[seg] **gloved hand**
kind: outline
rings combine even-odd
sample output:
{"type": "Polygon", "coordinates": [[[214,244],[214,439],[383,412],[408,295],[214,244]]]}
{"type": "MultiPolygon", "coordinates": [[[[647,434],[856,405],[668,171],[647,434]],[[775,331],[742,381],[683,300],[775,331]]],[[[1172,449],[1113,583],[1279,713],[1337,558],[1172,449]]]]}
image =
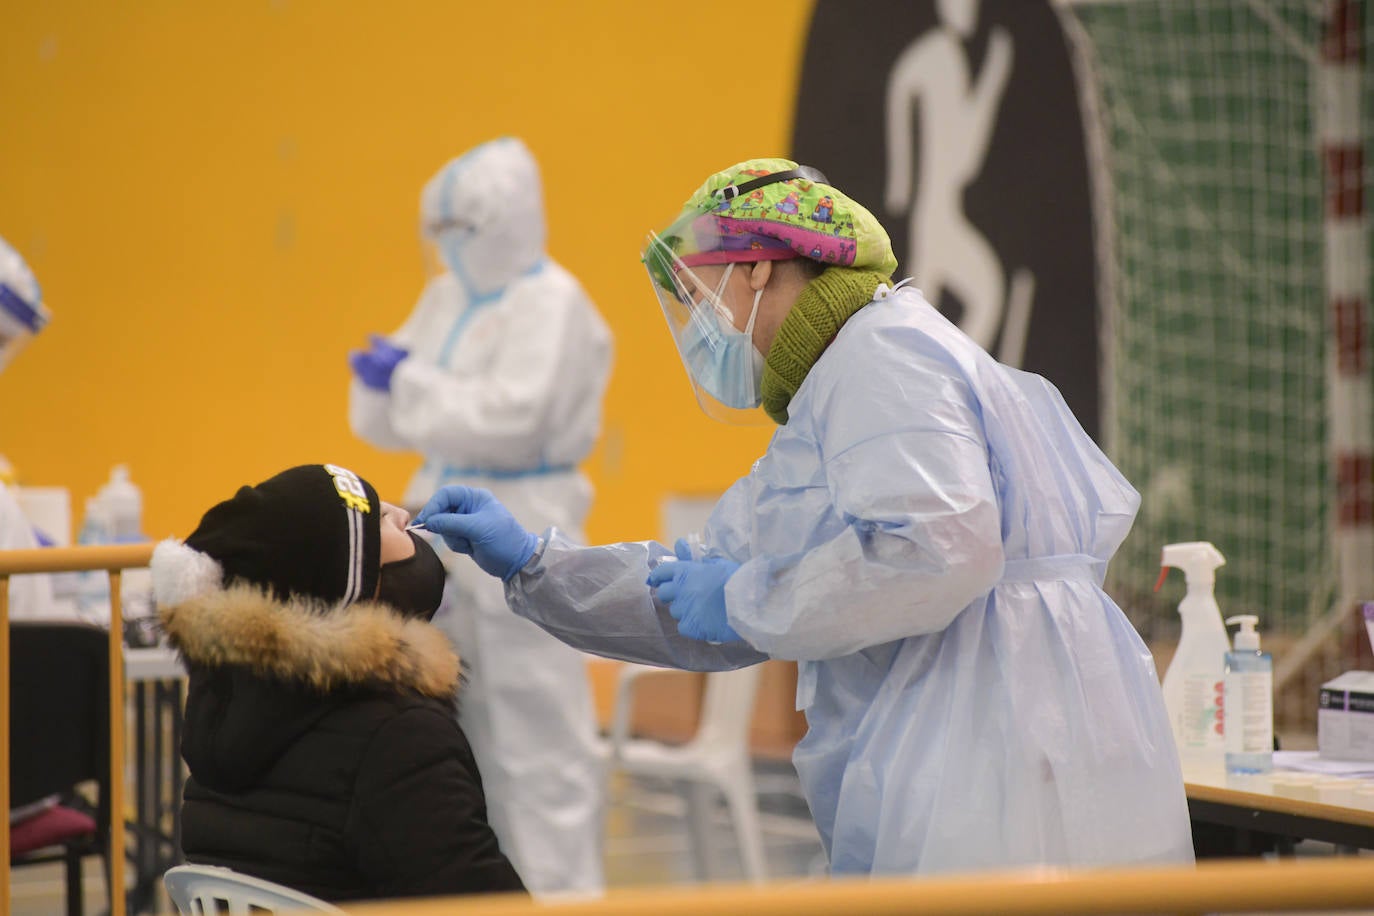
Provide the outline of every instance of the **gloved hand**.
{"type": "Polygon", "coordinates": [[[743,641],[741,636],[730,627],[727,619],[724,589],[727,581],[741,565],[724,558],[692,559],[691,549],[685,540],[679,539],[675,546],[676,561],[664,561],[651,571],[646,583],[657,589],[658,599],[668,605],[669,614],[678,622],[679,632],[691,638],[714,643],[743,641]]]}
{"type": "Polygon", "coordinates": [[[504,506],[488,490],[455,485],[441,488],[416,515],[414,522],[441,536],[452,551],[472,556],[482,570],[505,581],[514,577],[533,555],[538,543],[538,537],[524,529],[504,506]]]}
{"type": "Polygon", "coordinates": [[[381,335],[374,334],[369,336],[370,350],[354,350],[350,352],[349,361],[354,373],[364,385],[379,391],[388,392],[391,386],[392,375],[398,363],[409,355],[409,351],[393,344],[381,335]]]}

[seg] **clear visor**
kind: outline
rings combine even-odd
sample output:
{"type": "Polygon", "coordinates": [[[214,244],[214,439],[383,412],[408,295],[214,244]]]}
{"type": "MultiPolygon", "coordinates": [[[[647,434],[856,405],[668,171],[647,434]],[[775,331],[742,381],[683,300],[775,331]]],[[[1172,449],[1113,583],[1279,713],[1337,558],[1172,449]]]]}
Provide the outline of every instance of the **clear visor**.
{"type": "Polygon", "coordinates": [[[466,269],[462,255],[476,230],[476,225],[452,219],[439,223],[421,223],[420,233],[426,279],[431,280],[445,273],[453,273],[460,276],[466,269]]]}
{"type": "Polygon", "coordinates": [[[696,269],[686,266],[674,251],[672,243],[650,232],[642,257],[676,348],[701,409],[711,418],[736,425],[769,425],[772,421],[759,406],[758,384],[763,359],[752,346],[755,302],[738,304],[751,308],[743,330],[736,329],[734,313],[723,296],[733,264],[696,269]]]}
{"type": "Polygon", "coordinates": [[[7,366],[37,333],[46,325],[50,317],[49,313],[42,303],[30,303],[4,283],[0,283],[0,370],[7,366]]]}

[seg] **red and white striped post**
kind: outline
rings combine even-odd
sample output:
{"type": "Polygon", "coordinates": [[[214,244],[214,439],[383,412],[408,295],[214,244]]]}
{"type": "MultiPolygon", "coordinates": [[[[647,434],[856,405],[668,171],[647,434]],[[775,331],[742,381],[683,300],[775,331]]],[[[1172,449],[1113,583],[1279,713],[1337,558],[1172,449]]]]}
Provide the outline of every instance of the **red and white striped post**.
{"type": "Polygon", "coordinates": [[[1325,194],[1325,282],[1330,331],[1328,341],[1328,438],[1337,503],[1334,534],[1339,581],[1338,610],[1341,616],[1354,613],[1357,602],[1374,599],[1374,387],[1371,374],[1369,291],[1370,279],[1370,242],[1361,115],[1365,50],[1363,36],[1365,0],[1327,0],[1318,78],[1319,91],[1318,124],[1325,194]]]}

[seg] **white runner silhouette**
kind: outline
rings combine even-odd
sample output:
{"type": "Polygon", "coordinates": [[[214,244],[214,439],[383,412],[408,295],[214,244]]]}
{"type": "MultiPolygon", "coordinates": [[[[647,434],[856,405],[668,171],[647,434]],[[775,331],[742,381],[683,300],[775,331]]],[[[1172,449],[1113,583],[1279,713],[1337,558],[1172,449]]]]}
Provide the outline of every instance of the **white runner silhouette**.
{"type": "Polygon", "coordinates": [[[1002,331],[998,359],[1012,366],[1021,365],[1035,284],[1034,275],[1024,266],[1013,271],[1009,301],[1004,268],[996,252],[963,212],[963,194],[982,169],[1014,57],[1009,32],[997,26],[991,30],[986,62],[974,80],[963,44],[976,28],[979,0],[935,0],[941,23],[911,44],[896,60],[887,84],[887,208],[894,213],[910,212],[907,268],[932,303],[937,303],[942,290],[948,288],[964,306],[960,328],[987,350],[1002,331]],[[919,181],[913,190],[912,109],[920,111],[919,181]]]}

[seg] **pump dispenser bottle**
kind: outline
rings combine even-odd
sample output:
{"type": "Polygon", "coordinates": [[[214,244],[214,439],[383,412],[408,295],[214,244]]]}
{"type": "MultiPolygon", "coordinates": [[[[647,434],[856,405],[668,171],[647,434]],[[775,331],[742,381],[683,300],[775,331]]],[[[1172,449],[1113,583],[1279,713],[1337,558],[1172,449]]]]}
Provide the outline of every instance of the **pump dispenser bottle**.
{"type": "Polygon", "coordinates": [[[1185,768],[1221,768],[1224,760],[1223,712],[1224,666],[1230,643],[1213,592],[1215,569],[1225,563],[1225,557],[1209,542],[1188,542],[1167,545],[1162,549],[1161,575],[1155,589],[1162,585],[1169,567],[1182,568],[1188,589],[1178,608],[1183,621],[1180,641],[1162,682],[1164,698],[1181,761],[1185,768]]]}
{"type": "Polygon", "coordinates": [[[1237,615],[1226,619],[1226,624],[1239,624],[1240,629],[1235,636],[1233,650],[1225,655],[1225,676],[1224,737],[1226,770],[1234,774],[1268,773],[1272,768],[1273,734],[1273,703],[1272,656],[1260,650],[1259,636],[1255,629],[1259,617],[1252,615],[1237,615]]]}

